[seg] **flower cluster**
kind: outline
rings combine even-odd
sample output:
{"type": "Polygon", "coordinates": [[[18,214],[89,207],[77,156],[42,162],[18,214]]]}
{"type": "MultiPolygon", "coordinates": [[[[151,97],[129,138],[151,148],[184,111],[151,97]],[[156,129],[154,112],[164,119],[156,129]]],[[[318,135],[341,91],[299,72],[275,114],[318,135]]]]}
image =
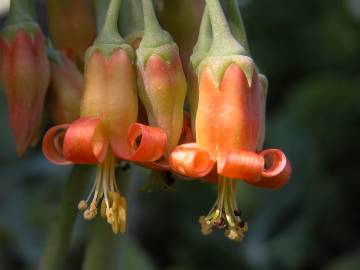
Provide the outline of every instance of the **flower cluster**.
{"type": "MultiPolygon", "coordinates": [[[[98,24],[101,29],[90,47],[82,54],[83,49],[93,35],[89,13],[80,13],[88,26],[82,35],[75,38],[74,50],[76,63],[84,62],[84,78],[73,62],[64,53],[60,53],[47,44],[39,26],[35,21],[28,0],[13,0],[11,4],[11,11],[0,40],[1,52],[1,76],[9,103],[10,121],[19,154],[23,154],[30,145],[34,145],[39,137],[44,105],[56,125],[49,129],[43,137],[42,148],[45,158],[56,164],[93,164],[97,166],[96,178],[89,196],[77,204],[85,219],[91,220],[99,213],[112,227],[114,234],[125,232],[127,204],[117,185],[116,166],[122,162],[132,162],[158,172],[174,173],[184,179],[201,179],[206,183],[216,183],[218,187],[218,198],[207,216],[200,216],[201,230],[206,235],[211,233],[213,227],[224,228],[226,236],[232,240],[241,241],[248,228],[237,205],[236,192],[238,178],[257,187],[276,189],[286,184],[291,174],[291,166],[283,151],[276,149],[262,150],[265,132],[265,108],[267,92],[267,79],[260,72],[250,54],[240,14],[235,0],[227,0],[230,25],[218,0],[206,0],[198,40],[191,57],[191,66],[188,85],[183,68],[178,46],[169,33],[162,29],[157,19],[152,0],[111,0],[102,22],[98,24]],[[184,111],[186,95],[190,114],[184,111]]],[[[59,32],[56,42],[65,47],[70,46],[65,34],[66,25],[58,25],[56,20],[61,12],[55,7],[60,1],[50,1],[50,12],[59,15],[51,17],[50,28],[54,33],[59,32]]],[[[68,24],[74,16],[74,9],[78,7],[85,12],[84,1],[75,1],[68,24]]]]}

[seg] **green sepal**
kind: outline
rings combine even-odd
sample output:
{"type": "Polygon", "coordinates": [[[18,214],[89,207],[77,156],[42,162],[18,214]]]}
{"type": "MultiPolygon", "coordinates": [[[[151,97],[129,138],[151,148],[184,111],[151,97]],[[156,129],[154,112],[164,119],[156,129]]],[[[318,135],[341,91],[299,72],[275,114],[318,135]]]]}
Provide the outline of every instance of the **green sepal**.
{"type": "Polygon", "coordinates": [[[32,4],[29,0],[15,0],[11,1],[10,10],[8,15],[5,20],[4,27],[1,32],[1,36],[11,42],[14,38],[17,31],[22,30],[29,34],[32,38],[37,32],[41,30],[39,25],[34,18],[34,12],[32,4]]]}
{"type": "Polygon", "coordinates": [[[119,14],[122,2],[121,0],[111,0],[109,3],[104,22],[102,25],[102,28],[95,41],[93,45],[86,50],[85,57],[86,62],[90,58],[93,53],[98,50],[101,51],[105,58],[109,58],[116,50],[120,49],[124,50],[133,64],[135,57],[134,51],[130,45],[126,44],[124,40],[118,31],[118,22],[119,14]]]}
{"type": "Polygon", "coordinates": [[[243,55],[248,55],[247,50],[236,40],[232,34],[224,13],[220,4],[218,0],[206,0],[206,4],[208,9],[212,28],[213,36],[212,42],[209,53],[210,56],[220,56],[243,55]]]}
{"type": "Polygon", "coordinates": [[[166,63],[170,63],[171,59],[174,54],[179,54],[179,50],[177,44],[173,42],[174,43],[170,43],[162,45],[158,47],[153,48],[139,47],[136,52],[137,60],[139,66],[145,68],[149,59],[152,55],[159,55],[166,63]]]}
{"type": "Polygon", "coordinates": [[[202,60],[208,56],[209,54],[209,50],[211,46],[212,42],[212,31],[211,24],[207,7],[205,7],[202,18],[200,28],[199,34],[197,42],[194,47],[193,52],[190,58],[190,61],[193,68],[195,70],[202,60]]]}
{"type": "Polygon", "coordinates": [[[170,43],[174,43],[174,42],[171,36],[168,32],[161,28],[156,16],[152,0],[142,0],[143,7],[144,21],[144,35],[139,47],[148,48],[156,48],[170,43]]]}
{"type": "Polygon", "coordinates": [[[236,64],[244,73],[246,77],[249,86],[251,88],[253,75],[256,68],[254,61],[250,57],[242,55],[231,55],[229,56],[210,56],[204,59],[199,65],[197,69],[198,78],[200,82],[200,80],[202,71],[206,68],[209,68],[211,71],[214,79],[217,86],[219,86],[226,70],[231,64],[236,64]]]}
{"type": "Polygon", "coordinates": [[[169,33],[162,29],[156,17],[155,11],[153,5],[152,0],[142,0],[143,5],[144,23],[144,33],[143,38],[137,50],[138,63],[142,66],[146,66],[147,61],[152,55],[156,54],[162,57],[165,61],[169,62],[174,51],[175,48],[178,54],[178,46],[173,40],[169,33]]]}
{"type": "Polygon", "coordinates": [[[265,97],[267,96],[268,92],[268,85],[269,85],[267,77],[263,74],[260,74],[259,72],[259,80],[262,87],[264,91],[265,97]]]}
{"type": "Polygon", "coordinates": [[[95,44],[90,47],[86,50],[85,56],[85,60],[87,61],[95,51],[101,51],[105,58],[110,58],[113,53],[119,49],[120,49],[124,50],[127,54],[132,63],[134,63],[135,58],[135,54],[133,48],[129,45],[125,43],[121,44],[109,44],[101,43],[99,44],[95,44]]]}

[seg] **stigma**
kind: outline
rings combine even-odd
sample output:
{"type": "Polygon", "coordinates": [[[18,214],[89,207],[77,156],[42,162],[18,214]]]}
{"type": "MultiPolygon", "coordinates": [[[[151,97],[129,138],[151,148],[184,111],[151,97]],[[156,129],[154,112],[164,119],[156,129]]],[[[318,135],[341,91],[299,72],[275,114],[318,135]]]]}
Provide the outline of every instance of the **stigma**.
{"type": "Polygon", "coordinates": [[[83,216],[85,220],[92,220],[98,215],[98,208],[100,208],[100,214],[112,227],[114,234],[125,233],[126,227],[126,218],[127,202],[125,197],[121,196],[116,182],[115,171],[115,157],[110,149],[109,149],[106,157],[103,163],[99,164],[97,167],[96,178],[92,188],[86,200],[81,200],[78,205],[79,210],[83,211],[83,216]]]}
{"type": "Polygon", "coordinates": [[[236,197],[236,180],[227,177],[219,176],[218,183],[218,196],[216,201],[214,205],[210,211],[207,216],[202,216],[198,219],[201,225],[201,230],[204,235],[208,235],[212,232],[212,228],[216,227],[220,229],[225,229],[225,236],[234,241],[243,241],[244,236],[248,229],[248,224],[241,219],[241,211],[238,209],[236,197]]]}

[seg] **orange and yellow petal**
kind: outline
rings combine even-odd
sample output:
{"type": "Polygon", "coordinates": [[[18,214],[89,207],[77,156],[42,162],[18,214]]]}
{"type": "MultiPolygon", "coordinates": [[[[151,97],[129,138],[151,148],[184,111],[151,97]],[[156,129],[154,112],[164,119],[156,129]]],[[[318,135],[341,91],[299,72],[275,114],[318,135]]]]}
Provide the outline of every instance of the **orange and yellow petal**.
{"type": "Polygon", "coordinates": [[[65,134],[67,129],[70,125],[68,124],[64,124],[62,125],[54,126],[47,131],[43,138],[42,145],[42,151],[47,160],[48,160],[53,163],[58,165],[62,165],[71,164],[72,162],[68,160],[64,157],[63,150],[63,142],[65,134]]]}
{"type": "Polygon", "coordinates": [[[169,163],[172,170],[182,175],[190,177],[195,178],[203,177],[210,173],[216,161],[212,159],[210,155],[206,150],[202,149],[195,143],[190,143],[188,144],[184,144],[177,147],[172,151],[169,157],[169,163]]]}
{"type": "Polygon", "coordinates": [[[107,132],[100,118],[80,118],[70,125],[68,128],[64,138],[63,149],[64,157],[68,160],[74,163],[83,164],[94,164],[103,162],[105,158],[107,150],[108,142],[107,132]]]}

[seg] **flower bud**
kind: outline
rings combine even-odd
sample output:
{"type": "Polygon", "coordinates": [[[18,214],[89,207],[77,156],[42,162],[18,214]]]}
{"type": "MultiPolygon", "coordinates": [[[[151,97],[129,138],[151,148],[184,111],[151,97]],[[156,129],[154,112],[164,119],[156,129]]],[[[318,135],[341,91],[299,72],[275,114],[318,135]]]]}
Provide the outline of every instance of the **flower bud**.
{"type": "Polygon", "coordinates": [[[72,61],[64,54],[59,54],[59,61],[50,61],[51,74],[49,92],[47,98],[46,105],[52,119],[55,124],[63,124],[72,122],[79,117],[80,107],[80,100],[82,92],[83,82],[83,76],[72,61]]]}
{"type": "Polygon", "coordinates": [[[150,126],[160,126],[166,133],[168,137],[168,142],[167,149],[168,151],[177,145],[181,134],[183,123],[183,105],[186,93],[186,80],[183,71],[181,61],[175,44],[171,49],[172,50],[169,63],[158,54],[152,54],[145,65],[138,63],[139,73],[139,95],[146,109],[150,126]]]}
{"type": "Polygon", "coordinates": [[[143,1],[144,15],[144,36],[137,51],[137,64],[139,73],[138,80],[140,98],[145,107],[150,125],[159,127],[164,130],[167,135],[167,153],[178,144],[182,132],[183,122],[183,106],[187,89],[187,84],[179,54],[178,47],[169,34],[161,28],[158,22],[152,5],[152,1],[143,1]]]}
{"type": "Polygon", "coordinates": [[[30,145],[33,146],[38,140],[42,120],[44,101],[48,87],[50,74],[44,36],[39,28],[34,33],[20,28],[15,31],[7,32],[5,28],[0,41],[1,57],[0,73],[1,71],[1,80],[5,89],[5,93],[8,101],[10,124],[16,144],[18,155],[23,155],[30,145]]]}
{"type": "Polygon", "coordinates": [[[47,1],[49,30],[50,36],[56,48],[64,50],[68,50],[69,49],[74,51],[76,56],[83,60],[86,49],[91,45],[95,38],[96,33],[95,16],[94,12],[92,9],[90,1],[86,0],[76,0],[68,1],[50,0],[47,1]]]}

